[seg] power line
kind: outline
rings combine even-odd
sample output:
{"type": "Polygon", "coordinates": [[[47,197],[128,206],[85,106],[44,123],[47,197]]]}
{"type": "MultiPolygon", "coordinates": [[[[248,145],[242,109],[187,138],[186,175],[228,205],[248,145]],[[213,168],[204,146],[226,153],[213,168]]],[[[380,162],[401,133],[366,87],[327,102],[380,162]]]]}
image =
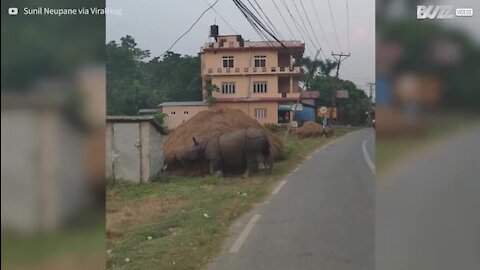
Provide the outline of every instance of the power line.
{"type": "MultiPolygon", "coordinates": [[[[291,13],[289,8],[285,1],[286,0],[281,0],[283,4],[289,15],[294,23],[295,26],[297,30],[300,34],[301,38],[305,41],[306,44],[307,40],[304,35],[300,29],[299,25],[292,13],[291,13]]],[[[307,48],[310,54],[311,55],[313,56],[312,50],[309,48],[307,48]]]]}
{"type": "Polygon", "coordinates": [[[313,42],[313,40],[310,35],[307,27],[306,26],[305,21],[304,23],[303,17],[300,12],[297,5],[296,5],[295,1],[292,1],[299,17],[300,17],[302,24],[304,28],[303,29],[305,32],[308,38],[313,45],[316,51],[317,50],[318,51],[319,49],[316,45],[315,47],[315,42],[313,42]]]}
{"type": "Polygon", "coordinates": [[[284,17],[279,8],[275,2],[275,0],[271,0],[279,14],[280,14],[280,16],[287,27],[287,28],[293,39],[297,39],[293,33],[293,32],[290,27],[288,23],[286,21],[284,17]]]}
{"type": "Polygon", "coordinates": [[[282,35],[280,31],[278,31],[278,30],[268,17],[266,13],[264,12],[262,8],[257,1],[258,0],[254,0],[255,4],[257,5],[261,12],[265,17],[268,22],[270,23],[271,27],[274,31],[271,31],[275,33],[282,38],[283,41],[285,39],[282,35]]]}
{"type": "Polygon", "coordinates": [[[203,15],[215,6],[219,1],[220,0],[216,0],[216,1],[205,10],[204,10],[201,14],[194,22],[190,27],[190,28],[185,31],[180,37],[176,39],[174,43],[163,53],[159,56],[161,57],[167,53],[183,38],[187,33],[191,31],[191,30],[198,22],[203,16],[203,15]]]}
{"type": "MultiPolygon", "coordinates": [[[[261,19],[263,23],[269,30],[272,33],[279,36],[281,36],[276,33],[270,24],[265,20],[257,9],[250,0],[247,0],[247,1],[256,13],[258,17],[257,18],[261,19]]],[[[253,12],[252,13],[253,15],[253,12]]]]}
{"type": "MultiPolygon", "coordinates": [[[[267,29],[267,28],[255,15],[252,11],[248,9],[248,7],[239,0],[232,0],[253,27],[261,31],[262,33],[262,30],[267,34],[266,37],[270,36],[271,37],[280,44],[283,48],[287,48],[283,42],[276,37],[276,35],[267,29]]],[[[267,39],[267,42],[270,46],[270,41],[269,43],[267,39]]]]}
{"type": "MultiPolygon", "coordinates": [[[[213,6],[212,9],[220,18],[235,34],[239,34],[238,33],[228,22],[213,6]]],[[[211,6],[211,4],[206,0],[203,1],[209,6],[211,6]]]]}
{"type": "Polygon", "coordinates": [[[331,51],[331,48],[324,30],[320,21],[316,6],[314,3],[315,2],[314,0],[310,0],[311,2],[312,7],[319,26],[321,30],[323,37],[324,38],[327,45],[329,51],[331,51]]]}
{"type": "Polygon", "coordinates": [[[330,0],[328,0],[328,4],[330,13],[330,17],[331,17],[332,24],[334,31],[337,43],[337,46],[340,48],[341,47],[340,44],[337,32],[336,26],[334,21],[333,14],[331,6],[330,0]]]}
{"type": "Polygon", "coordinates": [[[307,20],[308,23],[318,44],[320,52],[322,53],[325,59],[327,58],[323,51],[321,44],[319,40],[311,23],[307,13],[303,4],[303,2],[304,1],[300,0],[300,3],[307,20]]]}
{"type": "Polygon", "coordinates": [[[350,31],[349,14],[349,7],[348,0],[346,0],[346,4],[347,20],[347,33],[348,47],[349,53],[350,51],[350,31]]]}

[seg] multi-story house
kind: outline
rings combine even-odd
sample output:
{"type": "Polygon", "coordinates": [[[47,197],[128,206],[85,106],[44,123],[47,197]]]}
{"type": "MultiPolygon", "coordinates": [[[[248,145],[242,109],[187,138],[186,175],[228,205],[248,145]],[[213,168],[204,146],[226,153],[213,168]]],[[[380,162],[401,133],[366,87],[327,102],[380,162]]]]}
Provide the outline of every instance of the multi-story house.
{"type": "Polygon", "coordinates": [[[211,29],[212,42],[207,42],[202,48],[200,55],[203,96],[204,101],[208,98],[207,85],[211,84],[217,88],[212,93],[217,107],[225,106],[239,109],[262,124],[267,123],[275,123],[290,122],[291,112],[292,105],[300,98],[300,91],[299,82],[304,75],[301,67],[295,64],[302,56],[306,45],[300,41],[282,41],[282,45],[278,42],[254,41],[246,41],[239,35],[218,35],[218,26],[213,25],[211,29]]]}
{"type": "Polygon", "coordinates": [[[200,51],[203,101],[181,102],[166,102],[159,105],[161,111],[167,114],[166,124],[169,129],[173,129],[189,119],[201,110],[207,110],[212,106],[207,102],[208,96],[207,85],[215,86],[216,90],[211,93],[215,100],[215,107],[227,107],[239,109],[262,124],[269,123],[288,123],[292,115],[292,107],[300,98],[300,91],[299,82],[303,80],[304,74],[302,68],[297,64],[302,57],[306,45],[300,41],[267,42],[263,41],[246,41],[239,35],[218,35],[218,26],[214,25],[211,28],[211,41],[206,43],[200,51]]]}

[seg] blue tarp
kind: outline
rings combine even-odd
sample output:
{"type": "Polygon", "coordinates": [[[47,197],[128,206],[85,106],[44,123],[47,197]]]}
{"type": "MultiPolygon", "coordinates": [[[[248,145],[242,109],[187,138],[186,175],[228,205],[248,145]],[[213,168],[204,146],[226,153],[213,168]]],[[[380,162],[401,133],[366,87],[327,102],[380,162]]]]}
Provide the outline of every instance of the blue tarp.
{"type": "Polygon", "coordinates": [[[314,107],[306,106],[304,103],[302,107],[302,110],[298,111],[296,111],[294,120],[298,122],[298,123],[302,123],[308,121],[315,121],[316,117],[315,113],[315,109],[314,107]]]}

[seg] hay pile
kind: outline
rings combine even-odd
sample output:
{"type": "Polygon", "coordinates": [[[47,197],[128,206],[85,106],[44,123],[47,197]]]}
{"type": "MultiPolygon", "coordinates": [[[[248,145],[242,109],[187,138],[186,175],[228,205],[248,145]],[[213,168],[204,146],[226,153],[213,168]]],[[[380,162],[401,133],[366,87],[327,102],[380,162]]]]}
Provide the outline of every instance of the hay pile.
{"type": "Polygon", "coordinates": [[[301,128],[297,129],[296,134],[298,138],[302,139],[307,138],[311,138],[320,137],[322,136],[324,131],[323,126],[315,122],[311,121],[308,121],[304,123],[304,124],[301,128]]]}
{"type": "MultiPolygon", "coordinates": [[[[192,137],[195,137],[199,141],[204,141],[216,135],[229,132],[239,129],[251,127],[256,127],[262,129],[266,134],[270,143],[270,151],[275,159],[279,156],[283,145],[281,140],[276,136],[261,125],[255,120],[237,109],[224,108],[213,109],[200,112],[187,121],[182,124],[173,131],[165,142],[164,147],[164,162],[168,170],[173,171],[177,171],[181,170],[181,166],[176,158],[181,156],[193,146],[192,137]]],[[[206,172],[200,172],[201,168],[205,168],[204,164],[195,164],[198,166],[192,166],[188,171],[183,173],[190,175],[203,174],[206,172]]]]}

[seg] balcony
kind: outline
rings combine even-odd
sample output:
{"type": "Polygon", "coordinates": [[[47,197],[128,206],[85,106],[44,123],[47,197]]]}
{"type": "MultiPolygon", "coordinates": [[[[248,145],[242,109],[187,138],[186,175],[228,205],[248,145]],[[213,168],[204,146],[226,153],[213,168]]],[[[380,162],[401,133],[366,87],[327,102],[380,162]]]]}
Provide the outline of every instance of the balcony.
{"type": "Polygon", "coordinates": [[[279,98],[286,99],[296,99],[300,98],[300,93],[296,92],[298,93],[279,93],[279,98]]]}
{"type": "Polygon", "coordinates": [[[304,73],[301,67],[292,67],[294,68],[286,67],[257,67],[235,68],[225,68],[206,68],[203,75],[262,75],[299,75],[304,73]]]}

